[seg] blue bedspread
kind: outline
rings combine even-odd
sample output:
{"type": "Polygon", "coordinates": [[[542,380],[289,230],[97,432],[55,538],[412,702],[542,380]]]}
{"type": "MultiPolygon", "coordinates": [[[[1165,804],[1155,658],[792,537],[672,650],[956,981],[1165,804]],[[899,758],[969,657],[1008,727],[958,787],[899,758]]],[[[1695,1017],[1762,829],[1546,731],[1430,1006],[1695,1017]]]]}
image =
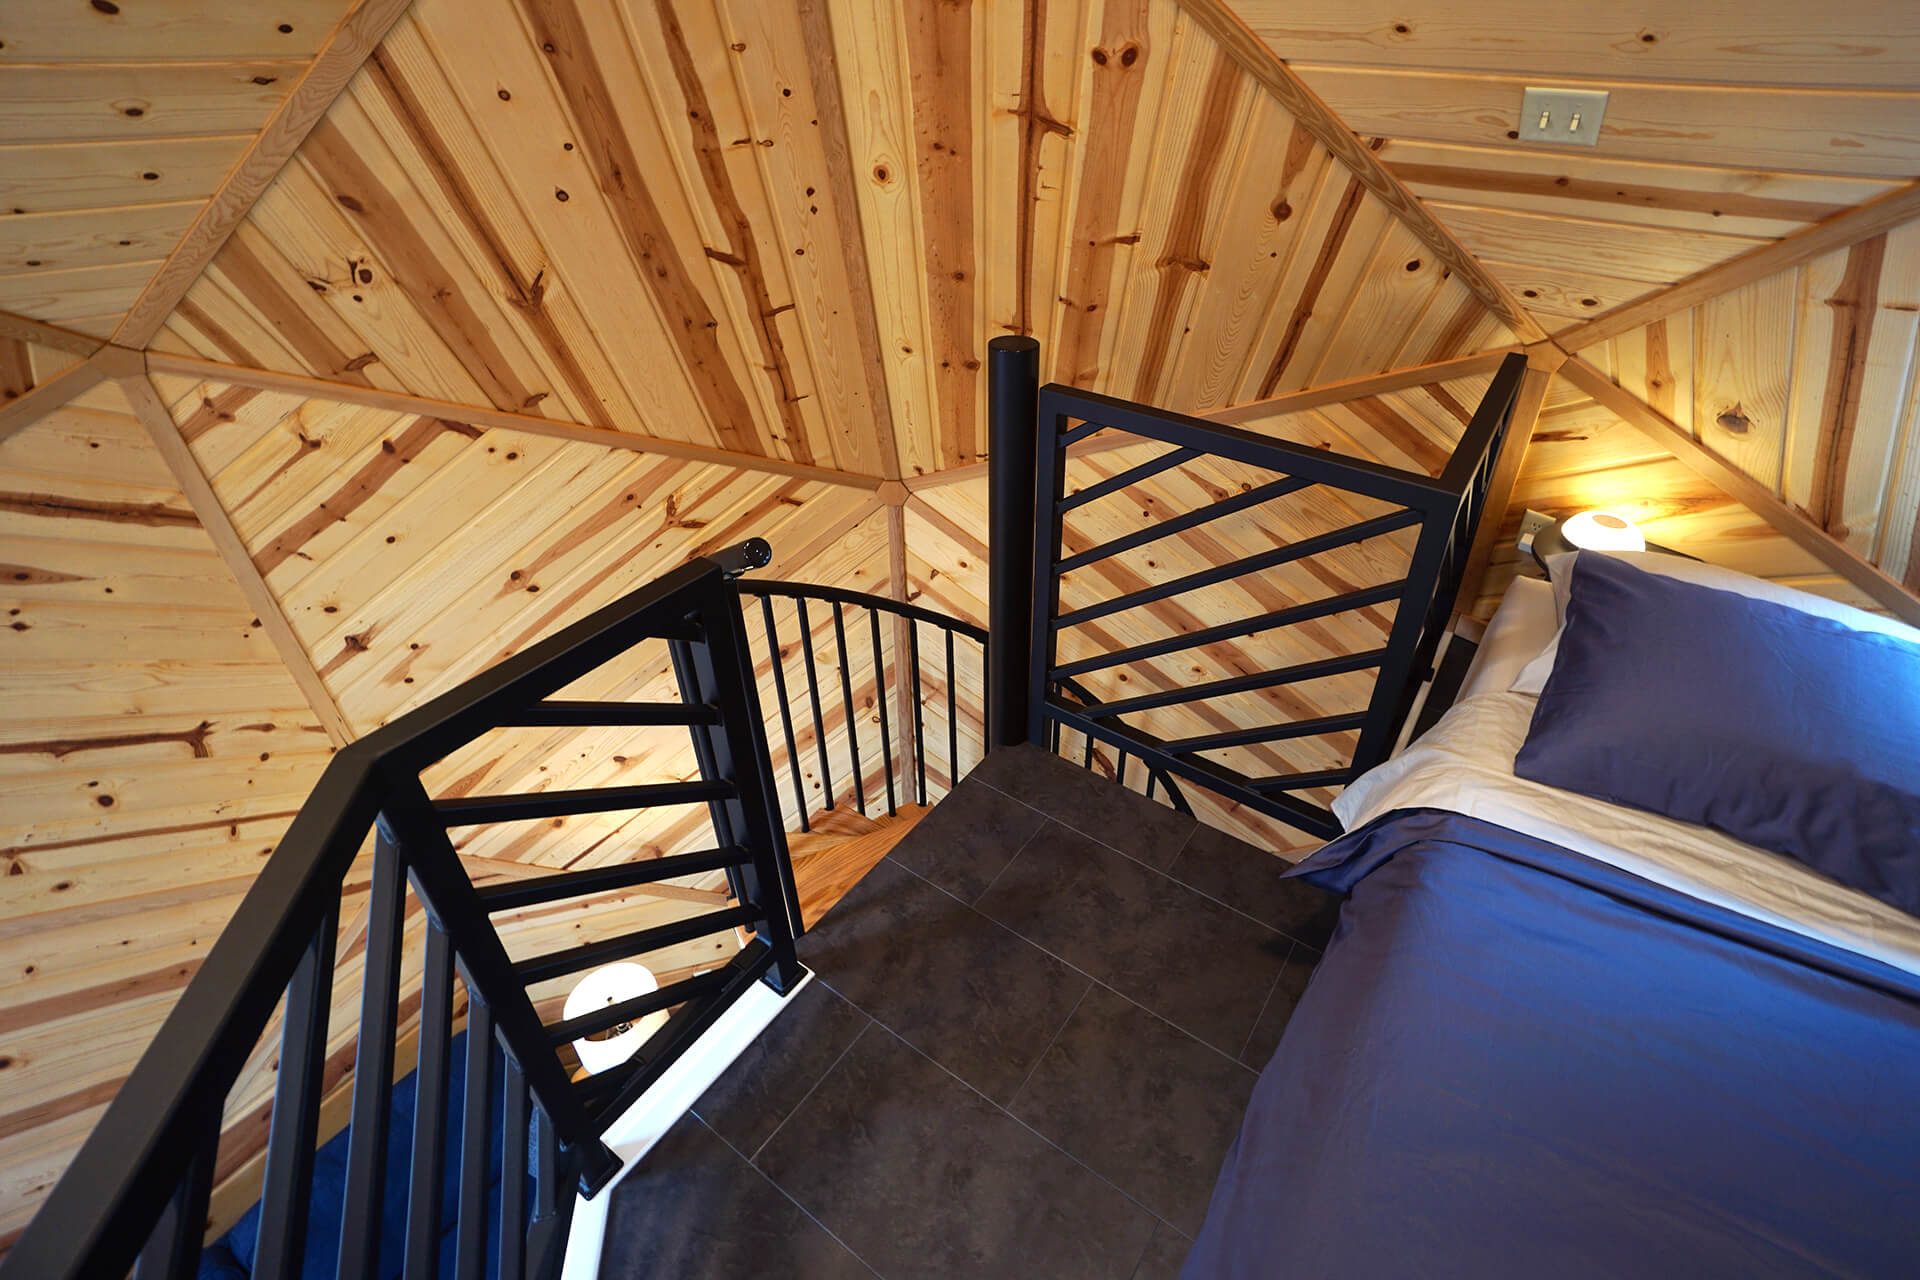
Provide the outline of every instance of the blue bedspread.
{"type": "Polygon", "coordinates": [[[1319,852],[1296,873],[1348,896],[1337,931],[1259,1084],[1182,1277],[1703,1277],[1920,1275],[1920,979],[1707,905],[1569,851],[1463,815],[1417,809],[1388,815],[1319,852]]]}

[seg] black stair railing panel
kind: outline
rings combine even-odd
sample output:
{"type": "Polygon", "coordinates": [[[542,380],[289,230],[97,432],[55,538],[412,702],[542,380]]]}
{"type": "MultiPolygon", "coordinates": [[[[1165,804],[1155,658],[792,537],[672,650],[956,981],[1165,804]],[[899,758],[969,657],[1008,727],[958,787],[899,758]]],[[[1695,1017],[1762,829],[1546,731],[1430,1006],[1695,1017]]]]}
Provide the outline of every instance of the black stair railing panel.
{"type": "Polygon", "coordinates": [[[1021,663],[1003,650],[989,694],[989,719],[1026,717],[1024,740],[1059,747],[1062,726],[1084,734],[1083,758],[1091,763],[1095,739],[1149,766],[1148,793],[1182,777],[1322,838],[1338,833],[1339,824],[1325,807],[1291,793],[1342,784],[1387,756],[1447,623],[1526,365],[1523,355],[1506,358],[1439,478],[1410,472],[1056,384],[1036,388],[1038,359],[1032,339],[997,339],[989,345],[990,466],[994,477],[994,529],[1026,524],[1037,532],[1026,564],[992,547],[991,588],[997,614],[1029,617],[1021,663]],[[1064,662],[1057,655],[1062,630],[1407,530],[1416,529],[1403,577],[1064,662]],[[1061,609],[1061,577],[1115,555],[1286,499],[1310,485],[1384,504],[1391,510],[1067,611],[1061,609]],[[1383,644],[1362,653],[1328,655],[1276,670],[1258,670],[1104,702],[1064,688],[1070,680],[1369,607],[1390,605],[1395,613],[1383,644]],[[1275,476],[1242,492],[1067,555],[1065,516],[1090,502],[1203,456],[1227,459],[1275,476]],[[1209,700],[1367,669],[1376,673],[1364,708],[1307,718],[1298,724],[1240,725],[1166,741],[1122,717],[1183,705],[1202,711],[1209,700]],[[1353,733],[1352,756],[1343,766],[1251,777],[1201,753],[1239,749],[1280,761],[1280,745],[1328,733],[1353,733]],[[1068,448],[1102,430],[1119,431],[1167,451],[1070,494],[1065,489],[1068,448]],[[1030,610],[1013,600],[1025,592],[1030,610]]]}

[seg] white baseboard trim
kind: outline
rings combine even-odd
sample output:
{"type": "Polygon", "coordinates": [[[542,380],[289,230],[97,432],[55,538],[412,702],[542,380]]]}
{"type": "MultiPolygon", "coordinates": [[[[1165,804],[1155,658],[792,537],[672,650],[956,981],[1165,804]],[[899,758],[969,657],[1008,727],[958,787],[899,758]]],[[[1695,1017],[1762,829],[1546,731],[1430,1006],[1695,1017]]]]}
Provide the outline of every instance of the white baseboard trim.
{"type": "Polygon", "coordinates": [[[577,1196],[562,1271],[562,1280],[598,1280],[609,1207],[614,1187],[814,977],[809,970],[792,991],[781,997],[763,982],[757,982],[727,1009],[687,1053],[669,1067],[655,1084],[608,1129],[603,1139],[623,1163],[620,1172],[592,1201],[577,1196]]]}

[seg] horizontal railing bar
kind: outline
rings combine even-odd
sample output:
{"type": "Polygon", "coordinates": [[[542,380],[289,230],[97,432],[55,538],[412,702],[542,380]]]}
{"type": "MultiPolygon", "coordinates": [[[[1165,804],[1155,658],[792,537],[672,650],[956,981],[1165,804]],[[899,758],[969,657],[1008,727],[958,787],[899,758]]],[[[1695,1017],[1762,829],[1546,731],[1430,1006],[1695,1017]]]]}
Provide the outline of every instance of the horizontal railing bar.
{"type": "Polygon", "coordinates": [[[943,628],[984,644],[988,637],[985,628],[924,607],[871,594],[840,588],[777,580],[743,580],[735,584],[741,594],[796,599],[819,600],[878,610],[943,628]]]}
{"type": "Polygon", "coordinates": [[[1387,650],[1380,648],[1357,654],[1319,660],[1273,671],[1253,673],[1112,702],[1093,704],[1078,710],[1090,718],[1103,719],[1156,708],[1275,687],[1378,666],[1384,660],[1387,650]]]}
{"type": "Polygon", "coordinates": [[[1140,405],[1094,392],[1049,383],[1038,392],[1037,411],[1043,421],[1052,416],[1090,421],[1149,440],[1190,448],[1252,466],[1421,509],[1450,508],[1458,499],[1460,489],[1421,473],[1400,469],[1215,422],[1140,405]]]}
{"type": "Polygon", "coordinates": [[[515,975],[527,986],[581,970],[758,921],[766,914],[762,907],[746,904],[700,915],[639,931],[616,938],[522,961],[514,966],[515,975]]]}
{"type": "Polygon", "coordinates": [[[1284,496],[1310,486],[1312,482],[1296,477],[1286,477],[1242,492],[1203,507],[1167,518],[1147,528],[1130,533],[1058,562],[1055,570],[1056,574],[1065,574],[1099,561],[1284,496]]]}
{"type": "Polygon", "coordinates": [[[1088,421],[1080,426],[1062,433],[1057,444],[1062,448],[1067,448],[1107,428],[1104,423],[1088,421]]]}
{"type": "Polygon", "coordinates": [[[1341,824],[1329,810],[1302,799],[1284,794],[1255,792],[1248,784],[1249,780],[1239,772],[1199,756],[1175,756],[1166,752],[1163,740],[1130,726],[1095,720],[1050,698],[1043,706],[1043,714],[1059,723],[1138,756],[1170,776],[1178,775],[1325,840],[1341,834],[1341,824]]]}
{"type": "Polygon", "coordinates": [[[727,984],[729,974],[725,968],[718,968],[671,984],[658,990],[553,1024],[546,1028],[550,1040],[556,1046],[610,1029],[622,1023],[636,1021],[652,1013],[712,994],[727,984]]]}
{"type": "Polygon", "coordinates": [[[1200,456],[1200,450],[1193,448],[1177,448],[1065,496],[1056,505],[1056,512],[1063,513],[1098,500],[1200,456]]]}
{"type": "Polygon", "coordinates": [[[477,888],[477,895],[491,914],[563,899],[613,891],[751,863],[752,855],[741,847],[728,847],[553,874],[477,888]]]}
{"type": "Polygon", "coordinates": [[[1049,672],[1049,679],[1058,679],[1194,648],[1394,600],[1403,593],[1407,582],[1403,579],[1184,634],[1111,652],[1056,668],[1049,672]]]}
{"type": "Polygon", "coordinates": [[[635,726],[714,725],[719,723],[719,710],[710,704],[698,704],[609,701],[566,701],[546,700],[502,716],[500,727],[635,726]]]}
{"type": "Polygon", "coordinates": [[[1353,772],[1350,766],[1341,768],[1276,776],[1255,781],[1250,784],[1253,790],[1262,793],[1311,789],[1331,785],[1343,784],[1351,779],[1353,772]]]}
{"type": "Polygon", "coordinates": [[[1403,529],[1423,520],[1419,512],[1402,509],[1361,523],[1277,547],[1272,550],[1196,572],[1058,616],[1056,626],[1071,626],[1269,569],[1403,529]]]}
{"type": "Polygon", "coordinates": [[[465,797],[434,802],[434,810],[446,826],[453,827],[628,809],[638,809],[730,799],[735,791],[730,783],[701,781],[465,797]]]}
{"type": "Polygon", "coordinates": [[[1210,750],[1252,745],[1361,728],[1366,719],[1366,713],[1363,711],[1185,738],[1167,742],[1166,749],[1171,753],[1188,754],[1210,750]]]}

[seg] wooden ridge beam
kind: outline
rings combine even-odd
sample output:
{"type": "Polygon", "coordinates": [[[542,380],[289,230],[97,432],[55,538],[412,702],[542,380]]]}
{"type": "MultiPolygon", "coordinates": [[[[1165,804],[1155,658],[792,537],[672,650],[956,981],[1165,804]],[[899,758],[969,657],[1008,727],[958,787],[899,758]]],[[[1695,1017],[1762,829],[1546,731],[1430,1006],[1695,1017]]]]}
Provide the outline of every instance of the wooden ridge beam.
{"type": "Polygon", "coordinates": [[[116,329],[112,340],[124,346],[145,347],[292,157],[410,4],[412,0],[361,0],[338,25],[159,269],[116,329]]]}
{"type": "Polygon", "coordinates": [[[1848,546],[1831,537],[1826,531],[1761,484],[1700,443],[1685,429],[1612,381],[1602,372],[1576,354],[1561,367],[1561,374],[1600,404],[1645,433],[1689,469],[1719,487],[1904,622],[1920,627],[1920,599],[1848,546]]]}
{"type": "Polygon", "coordinates": [[[1202,419],[1223,424],[1237,424],[1361,398],[1493,371],[1516,347],[1502,347],[1462,357],[1342,381],[1192,415],[1202,419]]]}
{"type": "Polygon", "coordinates": [[[1696,273],[1658,291],[1555,333],[1552,340],[1570,352],[1592,346],[1832,251],[1842,249],[1920,217],[1920,181],[1896,189],[1793,234],[1696,273]]]}
{"type": "Polygon", "coordinates": [[[5,311],[0,311],[0,337],[21,340],[48,348],[88,357],[106,344],[104,340],[5,311]]]}
{"type": "Polygon", "coordinates": [[[94,358],[90,358],[59,373],[44,383],[35,386],[14,400],[0,407],[0,442],[6,439],[99,384],[107,376],[94,358]]]}
{"type": "Polygon", "coordinates": [[[137,418],[144,426],[220,556],[302,694],[335,745],[346,745],[356,737],[287,619],[156,388],[147,377],[135,375],[118,380],[137,418]]]}
{"type": "Polygon", "coordinates": [[[1524,341],[1538,341],[1548,333],[1507,287],[1498,281],[1460,241],[1456,239],[1385,165],[1229,6],[1227,0],[1178,0],[1180,7],[1215,38],[1223,50],[1273,94],[1288,112],[1342,163],[1374,196],[1382,201],[1472,293],[1524,341]]]}
{"type": "Polygon", "coordinates": [[[148,371],[182,376],[449,420],[471,425],[500,428],[556,438],[857,488],[874,489],[883,483],[882,478],[718,448],[551,420],[533,415],[456,403],[366,386],[233,365],[201,358],[151,351],[147,355],[148,371]]]}

